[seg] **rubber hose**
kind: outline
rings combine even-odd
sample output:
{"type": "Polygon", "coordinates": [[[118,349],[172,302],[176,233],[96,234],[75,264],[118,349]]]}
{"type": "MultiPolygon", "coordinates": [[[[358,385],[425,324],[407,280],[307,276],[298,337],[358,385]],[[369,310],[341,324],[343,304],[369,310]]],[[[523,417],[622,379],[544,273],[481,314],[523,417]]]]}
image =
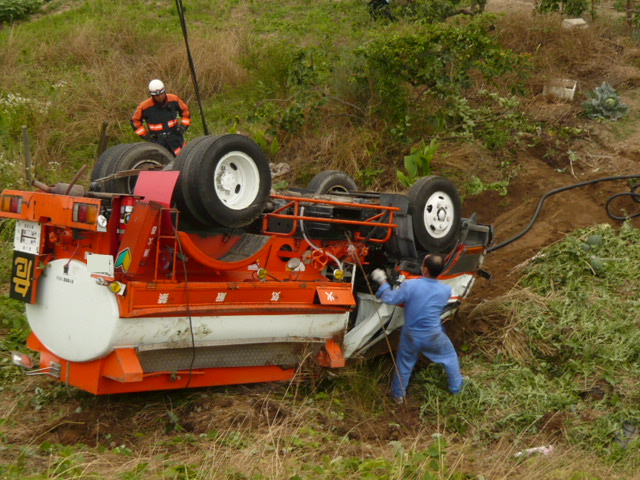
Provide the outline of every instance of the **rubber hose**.
{"type": "MultiPolygon", "coordinates": [[[[509,245],[523,236],[531,229],[540,213],[544,203],[547,198],[556,194],[572,189],[607,181],[622,180],[636,178],[640,178],[640,174],[634,174],[632,175],[628,175],[604,177],[567,186],[552,190],[544,194],[540,199],[532,219],[527,227],[522,231],[513,237],[497,245],[491,247],[487,249],[487,253],[489,253],[509,245]]],[[[631,192],[629,194],[635,196],[639,194],[631,192]]],[[[617,219],[613,217],[607,209],[607,212],[612,218],[617,219]]],[[[615,196],[606,203],[608,204],[615,196]]],[[[623,220],[628,217],[624,217],[623,220]]]]}

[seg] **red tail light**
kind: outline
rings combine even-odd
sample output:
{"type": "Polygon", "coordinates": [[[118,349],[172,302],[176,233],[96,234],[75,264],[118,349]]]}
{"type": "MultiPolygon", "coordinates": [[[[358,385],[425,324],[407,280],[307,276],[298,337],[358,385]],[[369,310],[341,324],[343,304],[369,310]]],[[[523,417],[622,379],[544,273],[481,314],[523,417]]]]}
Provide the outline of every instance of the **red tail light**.
{"type": "Polygon", "coordinates": [[[21,213],[22,208],[23,200],[21,196],[9,195],[4,195],[1,200],[1,204],[0,208],[5,212],[16,213],[16,214],[21,213]]]}
{"type": "Polygon", "coordinates": [[[73,209],[73,221],[80,223],[95,224],[97,220],[98,212],[98,206],[93,204],[75,203],[73,209]]]}

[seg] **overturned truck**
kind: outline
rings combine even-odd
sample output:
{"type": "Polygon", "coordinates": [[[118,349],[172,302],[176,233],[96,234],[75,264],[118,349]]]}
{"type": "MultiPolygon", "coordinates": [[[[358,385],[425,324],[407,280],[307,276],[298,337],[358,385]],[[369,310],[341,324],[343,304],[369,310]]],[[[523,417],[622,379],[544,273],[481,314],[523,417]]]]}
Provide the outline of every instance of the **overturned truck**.
{"type": "Polygon", "coordinates": [[[16,219],[11,297],[24,301],[31,333],[26,346],[40,355],[37,363],[24,354],[14,353],[14,363],[94,394],[105,394],[285,380],[292,379],[302,364],[311,361],[325,368],[342,368],[347,360],[370,352],[403,324],[402,308],[382,304],[376,300],[367,278],[373,268],[386,268],[394,285],[419,273],[420,261],[427,251],[446,254],[446,268],[439,278],[454,288],[444,316],[453,314],[474,285],[493,234],[491,226],[479,224],[472,218],[461,218],[460,198],[452,183],[439,176],[421,178],[406,194],[362,192],[342,171],[320,172],[306,187],[273,193],[268,161],[258,145],[242,135],[204,136],[191,141],[175,159],[153,144],[123,144],[106,149],[94,167],[90,190],[73,184],[41,185],[39,191],[6,190],[2,192],[0,217],[16,219]]]}

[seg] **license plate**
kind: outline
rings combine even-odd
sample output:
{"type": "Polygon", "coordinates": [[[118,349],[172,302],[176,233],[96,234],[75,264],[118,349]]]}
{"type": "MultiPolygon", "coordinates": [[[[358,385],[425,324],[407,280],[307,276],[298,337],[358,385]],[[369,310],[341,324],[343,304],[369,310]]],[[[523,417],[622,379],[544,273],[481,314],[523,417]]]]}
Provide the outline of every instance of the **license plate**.
{"type": "Polygon", "coordinates": [[[20,252],[37,255],[41,254],[40,253],[41,237],[42,227],[40,223],[36,222],[21,220],[17,220],[15,229],[14,240],[14,250],[20,252]]]}

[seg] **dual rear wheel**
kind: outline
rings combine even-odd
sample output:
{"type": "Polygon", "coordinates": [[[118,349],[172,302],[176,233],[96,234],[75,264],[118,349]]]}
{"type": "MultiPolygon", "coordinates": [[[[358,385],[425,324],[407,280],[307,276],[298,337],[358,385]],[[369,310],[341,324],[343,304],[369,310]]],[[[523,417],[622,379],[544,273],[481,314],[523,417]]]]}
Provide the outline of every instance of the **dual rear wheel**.
{"type": "Polygon", "coordinates": [[[159,145],[148,143],[120,144],[108,149],[100,156],[91,176],[92,190],[126,194],[133,194],[137,177],[133,175],[103,181],[99,180],[127,170],[151,170],[168,169],[181,171],[174,197],[174,202],[187,222],[195,226],[206,226],[243,227],[254,221],[262,213],[268,200],[271,187],[271,176],[267,158],[258,145],[246,136],[231,134],[227,135],[199,137],[190,142],[175,159],[168,151],[159,145]]]}

